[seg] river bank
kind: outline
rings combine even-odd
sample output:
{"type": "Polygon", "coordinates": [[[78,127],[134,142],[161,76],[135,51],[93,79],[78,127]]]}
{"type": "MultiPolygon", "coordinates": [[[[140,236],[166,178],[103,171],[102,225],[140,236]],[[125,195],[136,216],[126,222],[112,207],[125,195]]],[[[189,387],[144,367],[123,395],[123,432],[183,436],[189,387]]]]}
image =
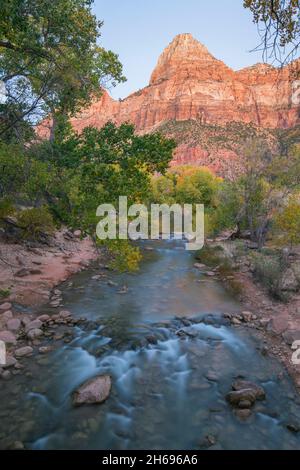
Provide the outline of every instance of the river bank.
{"type": "Polygon", "coordinates": [[[80,231],[71,232],[65,229],[56,232],[49,245],[34,243],[16,243],[0,242],[0,292],[4,293],[3,299],[7,301],[30,307],[38,307],[49,301],[51,294],[51,290],[56,286],[77,272],[88,267],[91,262],[95,260],[100,256],[100,252],[89,237],[82,238],[80,231]]]}
{"type": "Polygon", "coordinates": [[[101,254],[89,237],[82,238],[80,231],[71,232],[65,229],[57,232],[51,237],[49,245],[35,243],[35,244],[0,243],[0,291],[1,295],[0,310],[0,340],[5,342],[6,350],[6,364],[0,365],[0,378],[7,380],[22,372],[24,368],[23,360],[31,356],[34,350],[42,354],[46,354],[54,347],[53,340],[61,340],[65,333],[71,335],[70,328],[79,322],[73,320],[70,312],[63,310],[62,306],[61,291],[55,287],[65,281],[71,276],[89,267],[92,262],[100,258],[101,254]],[[53,326],[58,327],[55,333],[50,334],[46,327],[53,326]],[[43,314],[43,308],[47,303],[50,308],[49,314],[43,314]],[[68,326],[67,331],[60,331],[64,325],[68,326]]]}
{"type": "MultiPolygon", "coordinates": [[[[293,342],[300,339],[300,293],[294,292],[290,292],[289,298],[285,302],[277,300],[271,297],[267,289],[255,277],[250,255],[252,250],[243,249],[241,254],[240,245],[242,241],[221,240],[217,241],[211,241],[210,246],[214,249],[221,247],[224,256],[234,268],[230,273],[226,275],[218,270],[218,266],[215,272],[215,276],[221,280],[230,289],[232,283],[241,287],[241,291],[238,296],[245,314],[226,315],[230,318],[233,327],[245,326],[256,329],[262,333],[264,340],[264,354],[273,356],[279,359],[285,366],[293,380],[300,393],[300,366],[293,363],[292,356],[294,351],[292,348],[293,342]],[[238,257],[236,252],[238,247],[238,257]]],[[[248,247],[245,241],[243,246],[248,247]]]]}

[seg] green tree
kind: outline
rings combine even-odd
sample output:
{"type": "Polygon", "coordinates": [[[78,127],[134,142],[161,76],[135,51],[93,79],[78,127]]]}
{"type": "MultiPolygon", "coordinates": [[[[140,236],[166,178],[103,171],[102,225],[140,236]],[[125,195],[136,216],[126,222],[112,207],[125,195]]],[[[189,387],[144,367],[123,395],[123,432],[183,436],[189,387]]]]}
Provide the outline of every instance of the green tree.
{"type": "Polygon", "coordinates": [[[171,205],[176,202],[176,196],[175,192],[176,184],[176,174],[168,172],[164,175],[157,175],[153,176],[151,183],[152,183],[152,187],[151,202],[161,204],[165,203],[171,205]]]}
{"type": "MultiPolygon", "coordinates": [[[[157,133],[141,136],[135,135],[133,125],[123,124],[119,127],[112,123],[108,123],[100,130],[88,126],[77,138],[77,146],[76,151],[72,151],[68,166],[78,185],[78,190],[74,193],[74,203],[78,217],[84,217],[88,225],[95,227],[95,212],[98,205],[104,202],[117,204],[119,196],[127,196],[130,203],[147,201],[151,187],[151,175],[155,172],[162,172],[166,171],[175,147],[175,142],[157,133]]],[[[74,135],[70,139],[74,142],[74,135]]]]}
{"type": "Polygon", "coordinates": [[[0,132],[1,138],[13,129],[17,130],[19,125],[25,118],[34,122],[46,115],[52,114],[51,138],[54,134],[57,114],[73,114],[81,108],[89,103],[92,97],[101,93],[101,88],[124,80],[121,64],[115,54],[97,45],[102,24],[92,13],[92,0],[57,0],[53,1],[37,0],[0,0],[1,17],[0,22],[0,79],[6,84],[7,102],[1,105],[0,132]]]}
{"type": "Polygon", "coordinates": [[[221,180],[221,179],[217,177],[207,168],[200,168],[189,166],[175,168],[174,170],[173,170],[177,177],[176,182],[176,198],[178,203],[203,204],[208,208],[214,206],[214,200],[218,186],[221,180]]]}

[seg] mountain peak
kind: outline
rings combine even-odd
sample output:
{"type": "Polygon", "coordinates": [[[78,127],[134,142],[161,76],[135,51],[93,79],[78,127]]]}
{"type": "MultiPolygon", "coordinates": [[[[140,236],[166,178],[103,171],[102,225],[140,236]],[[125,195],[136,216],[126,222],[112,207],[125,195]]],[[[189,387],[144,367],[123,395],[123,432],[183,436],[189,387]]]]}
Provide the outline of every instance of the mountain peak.
{"type": "Polygon", "coordinates": [[[164,50],[160,56],[157,65],[152,74],[150,84],[153,84],[162,80],[170,77],[176,70],[179,67],[203,65],[204,63],[211,62],[216,60],[210,53],[206,47],[197,40],[189,33],[177,34],[172,41],[164,50]]]}
{"type": "Polygon", "coordinates": [[[195,39],[191,33],[183,33],[176,35],[167,48],[171,46],[176,47],[177,49],[178,46],[183,47],[187,47],[194,46],[198,48],[200,48],[208,52],[207,48],[201,43],[196,39],[195,39]]]}

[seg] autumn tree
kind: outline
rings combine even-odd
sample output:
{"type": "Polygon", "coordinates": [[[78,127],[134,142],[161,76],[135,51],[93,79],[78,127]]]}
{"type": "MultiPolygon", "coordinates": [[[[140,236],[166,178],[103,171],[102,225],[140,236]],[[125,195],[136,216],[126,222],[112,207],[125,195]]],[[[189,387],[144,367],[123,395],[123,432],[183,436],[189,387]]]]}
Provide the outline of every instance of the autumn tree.
{"type": "Polygon", "coordinates": [[[291,247],[295,245],[300,243],[300,203],[299,196],[292,196],[282,210],[278,215],[275,220],[276,226],[279,230],[284,235],[283,240],[288,243],[291,247]]]}
{"type": "Polygon", "coordinates": [[[252,240],[258,243],[259,249],[263,246],[275,216],[287,198],[300,185],[300,152],[298,147],[292,149],[288,155],[273,156],[263,140],[254,140],[246,143],[243,153],[244,163],[244,173],[235,186],[240,206],[236,218],[237,223],[239,227],[244,227],[250,230],[252,240]]]}

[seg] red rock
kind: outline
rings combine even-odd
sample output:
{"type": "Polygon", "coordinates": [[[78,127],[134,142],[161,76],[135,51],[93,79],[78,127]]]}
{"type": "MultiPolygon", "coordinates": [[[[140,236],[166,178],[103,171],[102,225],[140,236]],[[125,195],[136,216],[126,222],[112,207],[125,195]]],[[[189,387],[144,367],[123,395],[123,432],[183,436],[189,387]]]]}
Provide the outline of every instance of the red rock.
{"type": "Polygon", "coordinates": [[[38,338],[43,335],[43,331],[40,329],[36,328],[34,329],[30,329],[32,330],[28,331],[27,335],[28,339],[33,340],[38,338]]]}
{"type": "Polygon", "coordinates": [[[15,319],[12,318],[7,321],[7,326],[8,330],[12,331],[16,331],[20,328],[21,324],[21,322],[20,320],[15,318],[15,319]]]}
{"type": "Polygon", "coordinates": [[[287,330],[288,326],[288,323],[287,318],[283,317],[275,317],[273,318],[272,318],[267,327],[268,330],[276,335],[280,335],[287,330]]]}
{"type": "Polygon", "coordinates": [[[67,310],[63,310],[59,312],[59,317],[63,319],[70,318],[72,315],[73,314],[69,311],[67,310]]]}
{"type": "Polygon", "coordinates": [[[0,340],[4,342],[4,343],[11,344],[15,344],[16,342],[16,338],[14,334],[10,331],[4,330],[6,331],[0,331],[0,340]]]}
{"type": "Polygon", "coordinates": [[[10,310],[12,306],[11,303],[7,302],[6,302],[0,305],[0,313],[7,311],[9,311],[10,310]]]}
{"type": "Polygon", "coordinates": [[[42,322],[42,323],[46,322],[50,320],[50,316],[46,314],[42,314],[44,315],[40,315],[37,319],[38,320],[42,322]]]}
{"type": "Polygon", "coordinates": [[[9,310],[5,312],[1,315],[1,321],[2,319],[6,321],[7,321],[13,318],[13,314],[11,310],[9,310]]]}
{"type": "MultiPolygon", "coordinates": [[[[84,127],[93,126],[100,128],[108,121],[114,122],[118,125],[124,122],[133,122],[138,133],[150,132],[160,127],[165,134],[175,137],[179,145],[174,156],[173,164],[185,164],[189,163],[208,166],[216,172],[231,177],[239,168],[239,154],[234,138],[231,146],[224,145],[217,135],[216,144],[211,136],[201,140],[178,130],[178,123],[188,122],[192,133],[214,132],[213,126],[222,126],[217,132],[220,133],[223,126],[228,134],[227,125],[233,126],[237,123],[252,124],[260,129],[292,127],[300,123],[299,113],[300,103],[294,97],[296,89],[295,72],[298,61],[279,70],[271,65],[259,64],[235,71],[213,56],[207,49],[190,34],[179,34],[162,53],[152,74],[149,85],[122,100],[115,101],[106,92],[88,108],[71,120],[74,128],[80,132],[84,127]]],[[[49,122],[45,121],[39,126],[38,131],[41,136],[49,135],[49,122]]],[[[266,130],[269,139],[274,140],[273,134],[266,130]]],[[[237,128],[234,135],[239,135],[237,128]]]]}
{"type": "Polygon", "coordinates": [[[42,325],[42,323],[39,319],[31,321],[30,322],[26,324],[25,329],[26,332],[30,332],[28,331],[35,329],[40,329],[42,325]]]}

